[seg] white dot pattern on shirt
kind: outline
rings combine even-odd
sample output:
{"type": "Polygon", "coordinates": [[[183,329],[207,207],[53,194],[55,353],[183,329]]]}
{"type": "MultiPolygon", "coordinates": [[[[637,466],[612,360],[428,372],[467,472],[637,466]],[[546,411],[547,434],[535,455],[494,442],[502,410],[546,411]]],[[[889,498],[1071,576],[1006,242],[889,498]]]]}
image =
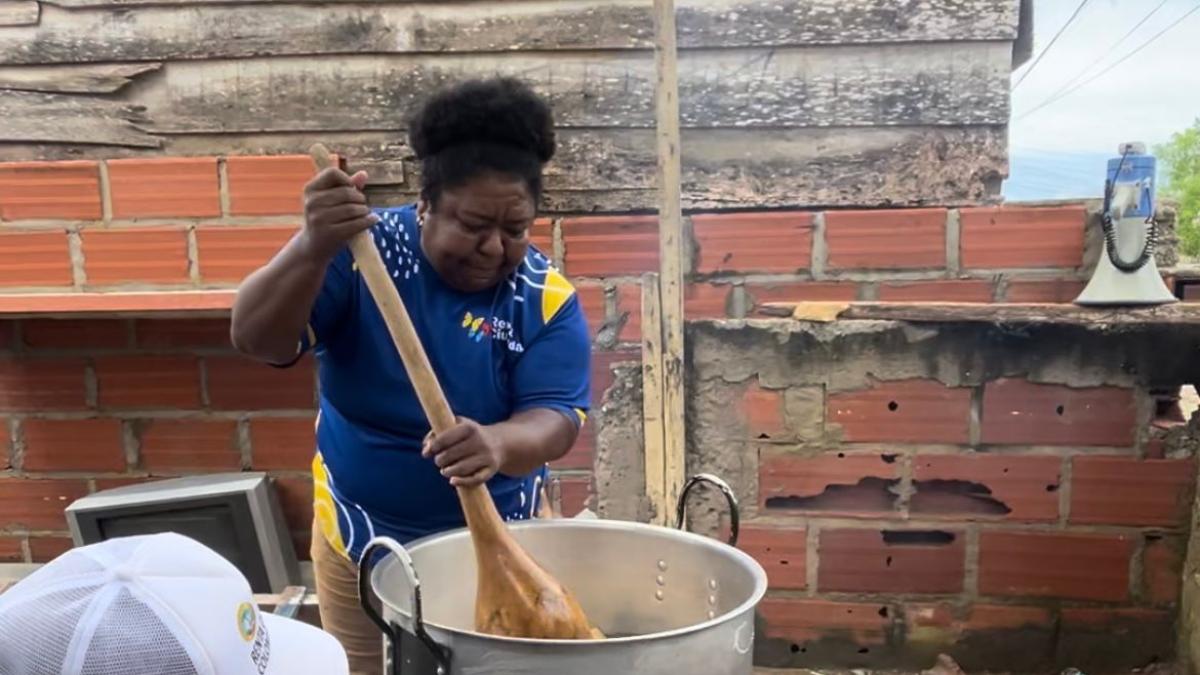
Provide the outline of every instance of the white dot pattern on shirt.
{"type": "Polygon", "coordinates": [[[419,261],[413,250],[411,250],[405,242],[409,241],[409,236],[398,213],[391,211],[379,211],[381,220],[372,230],[376,245],[383,255],[385,266],[393,279],[408,279],[419,273],[419,261]]]}

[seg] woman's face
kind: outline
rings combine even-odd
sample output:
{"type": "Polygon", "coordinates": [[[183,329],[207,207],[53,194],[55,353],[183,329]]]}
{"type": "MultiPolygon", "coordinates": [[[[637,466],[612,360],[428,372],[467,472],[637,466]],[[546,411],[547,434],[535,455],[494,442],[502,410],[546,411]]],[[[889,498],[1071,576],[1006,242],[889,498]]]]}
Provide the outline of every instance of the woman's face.
{"type": "Polygon", "coordinates": [[[422,249],[440,277],[451,287],[464,292],[478,292],[494,287],[518,267],[524,258],[528,245],[528,233],[536,214],[534,201],[524,180],[508,175],[488,172],[475,177],[463,185],[442,191],[435,209],[422,199],[417,209],[424,222],[421,237],[422,249]]]}

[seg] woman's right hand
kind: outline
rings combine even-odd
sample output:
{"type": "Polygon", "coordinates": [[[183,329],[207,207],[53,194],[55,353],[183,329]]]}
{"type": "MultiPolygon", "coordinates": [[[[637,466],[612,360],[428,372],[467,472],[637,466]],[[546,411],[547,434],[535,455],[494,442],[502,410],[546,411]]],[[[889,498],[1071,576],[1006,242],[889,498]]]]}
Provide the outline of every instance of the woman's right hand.
{"type": "Polygon", "coordinates": [[[379,217],[372,213],[363,192],[367,179],[367,173],[360,171],[351,175],[335,167],[323,170],[307,183],[304,189],[304,203],[305,221],[301,235],[305,242],[305,249],[318,261],[327,262],[356,234],[372,226],[379,221],[379,217]]]}

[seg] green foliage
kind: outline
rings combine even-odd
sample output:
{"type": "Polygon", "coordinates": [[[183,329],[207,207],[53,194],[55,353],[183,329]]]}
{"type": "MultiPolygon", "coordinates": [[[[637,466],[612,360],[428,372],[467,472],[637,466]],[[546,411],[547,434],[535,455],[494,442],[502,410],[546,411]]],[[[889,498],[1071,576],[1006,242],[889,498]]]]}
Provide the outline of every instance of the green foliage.
{"type": "Polygon", "coordinates": [[[1173,135],[1169,141],[1155,148],[1155,153],[1161,164],[1160,174],[1162,181],[1159,191],[1160,196],[1176,201],[1179,205],[1177,228],[1180,240],[1181,254],[1189,258],[1200,257],[1200,117],[1190,127],[1173,135]]]}

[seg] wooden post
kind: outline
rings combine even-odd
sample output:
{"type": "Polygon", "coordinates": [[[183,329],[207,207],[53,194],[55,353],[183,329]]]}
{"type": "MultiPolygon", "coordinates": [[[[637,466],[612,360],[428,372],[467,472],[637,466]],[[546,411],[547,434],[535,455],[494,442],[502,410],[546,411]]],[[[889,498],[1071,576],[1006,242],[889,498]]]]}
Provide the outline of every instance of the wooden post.
{"type": "Polygon", "coordinates": [[[662,525],[668,525],[667,519],[672,511],[671,506],[666,497],[665,432],[663,413],[663,400],[664,396],[662,375],[663,353],[662,306],[658,273],[648,273],[642,276],[641,320],[642,334],[642,363],[645,491],[653,511],[652,522],[662,525]]]}
{"type": "MultiPolygon", "coordinates": [[[[658,279],[658,294],[661,305],[661,366],[659,370],[662,407],[662,472],[663,478],[662,503],[657,505],[655,522],[667,525],[685,478],[685,441],[683,268],[684,248],[681,199],[681,171],[675,6],[674,0],[654,0],[656,79],[656,130],[658,165],[660,269],[658,279]]],[[[647,469],[652,468],[651,449],[647,443],[647,469]]]]}

